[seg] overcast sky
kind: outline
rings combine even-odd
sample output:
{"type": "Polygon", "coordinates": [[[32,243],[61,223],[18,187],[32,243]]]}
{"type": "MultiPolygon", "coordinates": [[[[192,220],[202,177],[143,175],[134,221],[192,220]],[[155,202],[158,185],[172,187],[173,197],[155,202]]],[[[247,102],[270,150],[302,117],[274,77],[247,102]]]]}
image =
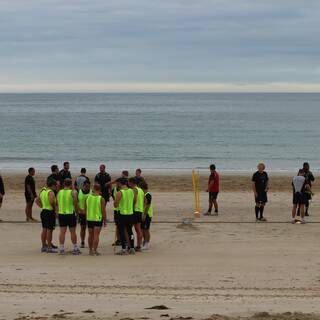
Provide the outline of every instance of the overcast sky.
{"type": "Polygon", "coordinates": [[[49,0],[0,0],[0,91],[226,91],[280,91],[320,91],[320,0],[299,1],[293,0],[163,0],[156,1],[150,0],[63,0],[59,1],[49,0]]]}

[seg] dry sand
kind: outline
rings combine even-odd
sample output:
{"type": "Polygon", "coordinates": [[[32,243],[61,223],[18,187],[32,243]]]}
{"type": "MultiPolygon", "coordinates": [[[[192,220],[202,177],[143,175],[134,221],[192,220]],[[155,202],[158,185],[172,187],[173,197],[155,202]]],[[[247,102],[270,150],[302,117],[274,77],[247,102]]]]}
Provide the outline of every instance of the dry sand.
{"type": "MultiPolygon", "coordinates": [[[[202,217],[194,220],[191,226],[180,225],[183,218],[193,218],[193,198],[190,189],[190,177],[148,177],[153,192],[156,215],[152,227],[152,250],[132,256],[114,256],[111,244],[114,237],[114,226],[111,222],[101,234],[101,257],[88,256],[86,248],[81,256],[62,256],[39,253],[39,236],[41,228],[39,224],[24,223],[24,201],[20,176],[13,179],[6,177],[7,193],[0,216],[5,222],[0,225],[0,319],[218,319],[267,319],[320,319],[320,227],[319,206],[316,195],[312,204],[311,214],[306,225],[292,225],[288,223],[291,203],[290,177],[272,177],[272,189],[269,195],[270,200],[266,210],[267,223],[254,223],[253,200],[250,190],[250,178],[237,176],[223,177],[219,217],[202,217]],[[167,306],[166,310],[145,309],[159,305],[167,306]]],[[[207,193],[201,193],[202,209],[206,209],[207,193]]],[[[34,217],[39,217],[39,210],[35,209],[34,217]]],[[[54,236],[56,243],[58,233],[56,229],[54,236]]],[[[70,242],[67,238],[67,248],[70,249],[70,242]]]]}

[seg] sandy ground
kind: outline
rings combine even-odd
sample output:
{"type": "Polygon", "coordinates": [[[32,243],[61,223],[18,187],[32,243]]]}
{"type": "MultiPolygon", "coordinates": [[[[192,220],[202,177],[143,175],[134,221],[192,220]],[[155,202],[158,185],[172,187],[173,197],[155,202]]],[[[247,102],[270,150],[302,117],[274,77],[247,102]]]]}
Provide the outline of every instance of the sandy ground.
{"type": "MultiPolygon", "coordinates": [[[[5,222],[0,225],[0,319],[228,319],[249,318],[253,320],[266,319],[320,319],[320,221],[317,194],[312,204],[311,214],[306,225],[292,225],[288,223],[291,203],[291,194],[288,189],[281,193],[276,186],[269,195],[270,200],[266,211],[267,223],[255,223],[251,195],[243,178],[237,178],[244,186],[237,191],[223,183],[225,187],[220,197],[220,216],[194,219],[192,225],[181,225],[182,218],[193,218],[193,194],[176,187],[177,191],[164,192],[157,187],[153,193],[156,214],[152,228],[152,247],[150,251],[130,256],[114,256],[111,244],[114,237],[114,226],[111,222],[101,234],[101,257],[90,257],[85,249],[81,256],[40,254],[39,237],[41,228],[39,224],[25,223],[23,210],[24,200],[17,182],[9,184],[7,195],[0,216],[5,222]],[[159,305],[166,306],[163,310],[145,309],[159,305]]],[[[203,212],[206,208],[207,194],[201,193],[203,212]]],[[[39,217],[39,210],[35,209],[34,217],[39,217]]],[[[57,243],[58,230],[53,234],[57,243]]],[[[69,238],[66,247],[71,248],[69,238]]]]}

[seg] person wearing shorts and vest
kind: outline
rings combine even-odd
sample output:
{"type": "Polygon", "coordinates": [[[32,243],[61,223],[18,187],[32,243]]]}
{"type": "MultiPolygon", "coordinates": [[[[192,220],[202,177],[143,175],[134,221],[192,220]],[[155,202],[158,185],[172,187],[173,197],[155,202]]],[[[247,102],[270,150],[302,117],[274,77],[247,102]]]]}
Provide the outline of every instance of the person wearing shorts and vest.
{"type": "Polygon", "coordinates": [[[59,240],[60,244],[59,253],[64,255],[65,251],[64,245],[65,243],[65,236],[68,227],[69,229],[73,246],[72,254],[77,255],[81,253],[78,247],[77,242],[76,228],[77,222],[77,218],[75,212],[78,211],[77,192],[72,190],[72,180],[67,177],[64,181],[64,188],[59,191],[57,197],[57,208],[60,230],[59,240]]]}
{"type": "MultiPolygon", "coordinates": [[[[114,220],[116,227],[116,240],[113,244],[113,246],[117,246],[121,245],[119,229],[118,224],[119,216],[119,212],[118,208],[114,205],[114,209],[113,207],[114,213],[114,220]]],[[[115,182],[116,185],[112,188],[112,193],[113,203],[115,203],[115,201],[117,194],[120,190],[119,178],[115,182]]]]}
{"type": "Polygon", "coordinates": [[[55,193],[57,189],[57,181],[53,179],[49,179],[47,182],[47,186],[40,191],[39,195],[36,200],[36,204],[42,209],[41,214],[42,231],[41,236],[42,247],[41,252],[56,253],[57,249],[52,247],[52,239],[53,231],[55,228],[55,224],[56,216],[55,212],[56,202],[56,198],[55,193]]]}
{"type": "Polygon", "coordinates": [[[149,250],[149,245],[151,236],[150,233],[150,226],[152,219],[153,215],[153,211],[152,196],[148,190],[148,186],[146,183],[142,183],[144,184],[141,184],[142,189],[144,192],[144,212],[142,218],[142,224],[141,224],[143,236],[143,243],[142,250],[149,250]]]}
{"type": "Polygon", "coordinates": [[[137,240],[137,245],[135,249],[138,252],[142,251],[141,250],[142,236],[141,224],[142,220],[142,216],[144,212],[144,201],[145,195],[142,189],[137,185],[137,181],[135,177],[129,179],[129,187],[133,190],[135,202],[134,207],[133,221],[133,225],[135,229],[137,240]]]}
{"type": "Polygon", "coordinates": [[[120,255],[131,254],[135,254],[134,243],[134,238],[132,230],[133,218],[133,211],[135,203],[134,202],[135,195],[132,189],[128,188],[128,180],[124,178],[119,179],[120,190],[117,194],[114,206],[119,209],[119,216],[118,223],[122,250],[116,253],[120,255]],[[126,247],[128,244],[128,248],[126,247]]]}
{"type": "Polygon", "coordinates": [[[101,195],[101,186],[96,182],[93,187],[93,192],[89,194],[86,200],[85,210],[86,212],[86,217],[89,234],[88,238],[89,254],[93,256],[98,256],[101,254],[97,250],[99,243],[99,239],[101,230],[103,225],[106,226],[107,217],[106,214],[106,206],[104,198],[101,195]]]}
{"type": "Polygon", "coordinates": [[[85,180],[82,184],[82,186],[79,190],[78,195],[78,218],[80,226],[80,228],[81,248],[85,248],[85,240],[87,224],[86,218],[85,205],[87,198],[91,192],[90,187],[90,182],[89,180],[85,180]]]}

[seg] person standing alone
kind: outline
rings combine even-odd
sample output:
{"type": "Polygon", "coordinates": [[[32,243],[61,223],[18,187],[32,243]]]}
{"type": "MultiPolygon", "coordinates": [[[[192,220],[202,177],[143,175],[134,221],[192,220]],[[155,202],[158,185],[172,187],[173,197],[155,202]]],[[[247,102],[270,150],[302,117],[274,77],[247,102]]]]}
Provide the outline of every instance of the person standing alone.
{"type": "Polygon", "coordinates": [[[256,221],[266,221],[266,220],[263,215],[265,206],[268,201],[267,197],[267,193],[269,189],[269,178],[267,172],[265,172],[265,166],[263,163],[259,163],[257,167],[258,171],[255,172],[252,178],[252,188],[254,193],[255,201],[255,211],[256,221]]]}
{"type": "MultiPolygon", "coordinates": [[[[3,201],[3,200],[5,193],[4,183],[2,178],[0,174],[0,209],[1,209],[3,201]]],[[[0,218],[0,222],[2,221],[0,218]]]]}
{"type": "Polygon", "coordinates": [[[32,214],[32,210],[35,198],[36,199],[37,198],[36,189],[34,177],[35,173],[35,169],[31,167],[31,168],[28,169],[28,174],[25,179],[25,191],[26,209],[25,207],[26,221],[29,222],[37,222],[37,220],[33,218],[32,214]]]}
{"type": "Polygon", "coordinates": [[[210,171],[211,173],[208,180],[208,187],[207,191],[209,194],[209,207],[207,213],[204,215],[211,215],[212,209],[214,205],[215,212],[215,215],[218,215],[218,207],[217,198],[219,193],[220,183],[220,176],[218,172],[216,171],[216,167],[214,164],[210,165],[210,171]]]}

